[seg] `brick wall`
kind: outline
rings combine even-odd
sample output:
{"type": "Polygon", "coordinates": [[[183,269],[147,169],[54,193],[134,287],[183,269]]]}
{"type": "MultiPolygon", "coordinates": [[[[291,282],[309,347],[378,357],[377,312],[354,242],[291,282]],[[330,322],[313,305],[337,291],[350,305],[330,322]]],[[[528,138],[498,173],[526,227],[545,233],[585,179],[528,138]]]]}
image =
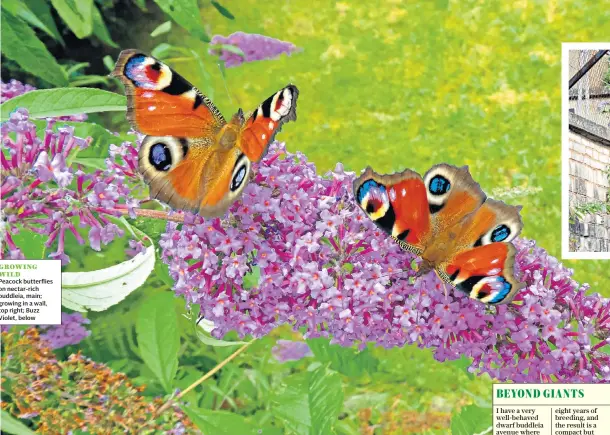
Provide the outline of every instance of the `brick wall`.
{"type": "MultiPolygon", "coordinates": [[[[610,147],[603,142],[574,131],[570,128],[569,135],[569,198],[570,208],[592,202],[606,201],[608,192],[610,188],[606,172],[610,162],[610,147]]],[[[577,220],[570,225],[570,251],[593,252],[610,252],[610,216],[605,214],[585,215],[582,221],[577,220]]]]}

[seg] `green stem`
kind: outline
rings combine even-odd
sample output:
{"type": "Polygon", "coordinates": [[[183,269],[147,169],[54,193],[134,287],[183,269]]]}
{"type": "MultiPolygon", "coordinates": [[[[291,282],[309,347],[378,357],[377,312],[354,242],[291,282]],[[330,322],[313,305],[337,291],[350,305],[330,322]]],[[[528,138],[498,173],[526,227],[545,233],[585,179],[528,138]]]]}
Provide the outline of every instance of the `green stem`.
{"type": "Polygon", "coordinates": [[[181,391],[175,398],[171,398],[163,405],[159,408],[155,414],[156,416],[160,415],[163,411],[167,410],[175,401],[179,400],[199,385],[212,376],[228,363],[235,358],[249,347],[255,340],[253,340],[245,344],[224,360],[218,364],[199,379],[192,384],[184,390],[181,391]]]}
{"type": "MultiPolygon", "coordinates": [[[[137,216],[158,219],[171,221],[180,223],[184,222],[184,214],[174,214],[170,215],[167,211],[154,210],[135,208],[133,210],[137,216]]],[[[129,215],[129,210],[125,209],[119,209],[118,211],[124,215],[129,215]]]]}

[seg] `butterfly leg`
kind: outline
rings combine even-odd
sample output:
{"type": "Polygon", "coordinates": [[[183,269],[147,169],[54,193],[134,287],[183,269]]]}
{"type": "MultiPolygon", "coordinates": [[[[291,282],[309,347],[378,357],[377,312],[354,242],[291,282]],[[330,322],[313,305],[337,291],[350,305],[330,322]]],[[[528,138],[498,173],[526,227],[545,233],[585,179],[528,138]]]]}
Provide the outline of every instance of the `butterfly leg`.
{"type": "Polygon", "coordinates": [[[420,263],[416,273],[416,277],[420,277],[425,275],[434,269],[434,267],[431,263],[424,259],[423,260],[421,264],[420,263]]]}

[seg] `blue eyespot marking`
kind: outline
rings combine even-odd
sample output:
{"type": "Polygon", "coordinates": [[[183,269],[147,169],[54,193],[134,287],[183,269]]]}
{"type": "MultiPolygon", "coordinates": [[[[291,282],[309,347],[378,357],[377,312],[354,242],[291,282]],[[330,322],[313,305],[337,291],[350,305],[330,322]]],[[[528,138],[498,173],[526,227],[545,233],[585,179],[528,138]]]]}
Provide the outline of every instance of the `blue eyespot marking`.
{"type": "Polygon", "coordinates": [[[448,179],[440,175],[436,175],[431,179],[429,187],[429,191],[434,195],[442,195],[446,193],[450,190],[451,184],[448,179]]]}
{"type": "Polygon", "coordinates": [[[382,192],[385,192],[385,186],[378,184],[376,181],[372,180],[368,180],[362,184],[358,190],[357,197],[359,203],[361,203],[363,199],[369,191],[371,189],[378,189],[382,192]]]}
{"type": "Polygon", "coordinates": [[[494,229],[491,235],[491,241],[494,242],[500,242],[507,239],[509,236],[511,232],[509,227],[503,224],[494,229]]]}
{"type": "Polygon", "coordinates": [[[504,277],[499,276],[498,279],[498,284],[503,284],[503,288],[499,290],[492,300],[489,302],[492,304],[500,302],[505,299],[506,295],[511,291],[512,285],[506,281],[504,277]]]}
{"type": "Polygon", "coordinates": [[[143,84],[137,80],[138,71],[136,69],[146,60],[146,56],[142,55],[136,55],[129,59],[130,60],[126,63],[125,70],[125,76],[132,80],[138,86],[142,86],[143,84]]]}
{"type": "Polygon", "coordinates": [[[172,162],[172,158],[171,153],[169,149],[166,144],[160,143],[155,143],[151,148],[149,154],[149,160],[150,164],[154,166],[157,170],[162,171],[167,171],[171,168],[172,162]]]}
{"type": "Polygon", "coordinates": [[[246,165],[242,165],[231,181],[230,190],[232,191],[236,191],[242,184],[245,178],[246,174],[246,165]]]}

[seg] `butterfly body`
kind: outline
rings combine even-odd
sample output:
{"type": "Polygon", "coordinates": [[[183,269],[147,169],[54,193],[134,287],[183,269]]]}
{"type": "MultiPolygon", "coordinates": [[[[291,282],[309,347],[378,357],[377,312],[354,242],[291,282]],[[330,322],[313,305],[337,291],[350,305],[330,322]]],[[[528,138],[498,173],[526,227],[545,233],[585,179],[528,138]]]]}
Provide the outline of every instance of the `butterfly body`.
{"type": "Polygon", "coordinates": [[[139,153],[139,171],[150,186],[151,197],[161,200],[176,209],[192,211],[206,217],[222,216],[241,193],[249,181],[251,162],[257,162],[262,158],[284,123],[295,120],[298,89],[292,85],[288,85],[271,96],[246,117],[240,108],[228,123],[211,101],[187,81],[166,65],[152,57],[134,50],[126,50],[121,53],[113,74],[124,83],[128,100],[128,110],[127,117],[135,129],[147,135],[143,141],[139,153]]]}
{"type": "Polygon", "coordinates": [[[515,249],[510,242],[523,229],[518,208],[486,197],[480,187],[472,178],[466,166],[461,168],[444,164],[433,166],[423,177],[410,169],[391,175],[379,175],[369,168],[354,182],[354,195],[359,205],[375,223],[398,242],[403,249],[414,253],[422,258],[418,276],[435,270],[442,279],[472,297],[485,303],[498,304],[509,302],[523,285],[516,280],[513,269],[515,249]]]}

